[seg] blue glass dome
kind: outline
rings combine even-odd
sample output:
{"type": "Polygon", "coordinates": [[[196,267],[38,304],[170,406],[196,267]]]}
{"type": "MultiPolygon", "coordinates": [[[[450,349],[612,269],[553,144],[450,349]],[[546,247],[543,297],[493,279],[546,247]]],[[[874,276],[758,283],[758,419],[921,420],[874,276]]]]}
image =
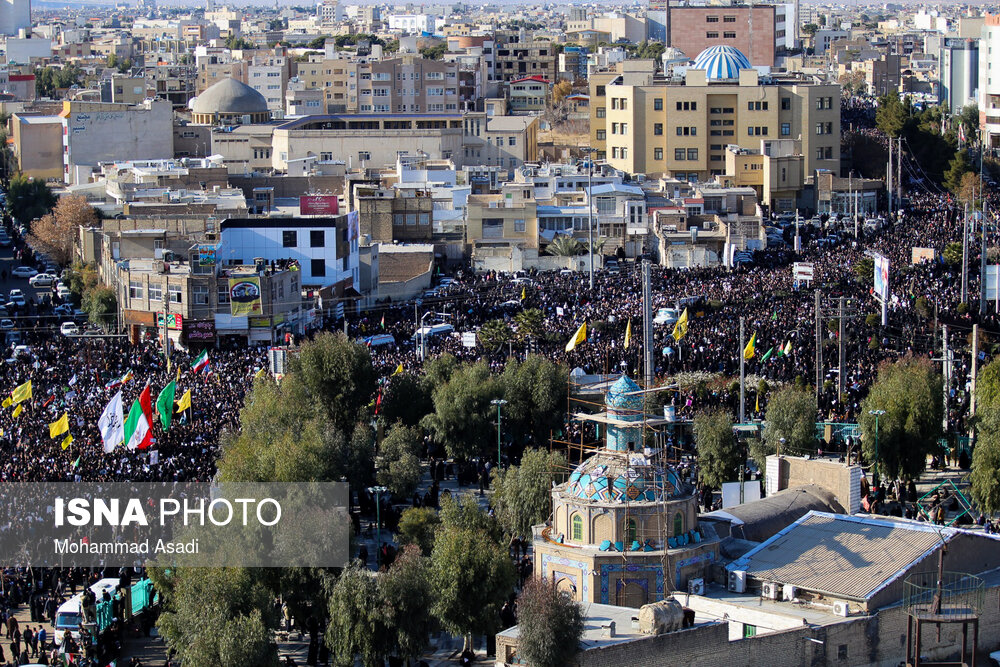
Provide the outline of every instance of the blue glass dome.
{"type": "Polygon", "coordinates": [[[624,374],[610,386],[605,399],[606,407],[630,410],[640,410],[642,406],[641,396],[637,393],[640,389],[639,385],[624,374]]]}
{"type": "Polygon", "coordinates": [[[702,51],[695,59],[693,69],[706,70],[708,80],[723,80],[739,78],[739,71],[745,69],[750,69],[751,65],[747,57],[739,50],[730,46],[719,45],[710,47],[702,51]]]}

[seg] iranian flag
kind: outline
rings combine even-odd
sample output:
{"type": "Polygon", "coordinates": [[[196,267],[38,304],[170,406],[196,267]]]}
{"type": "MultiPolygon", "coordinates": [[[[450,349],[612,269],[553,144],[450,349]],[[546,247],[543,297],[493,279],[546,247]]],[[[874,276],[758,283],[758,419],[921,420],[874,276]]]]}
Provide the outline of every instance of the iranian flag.
{"type": "Polygon", "coordinates": [[[129,450],[146,449],[151,445],[151,425],[152,421],[151,394],[150,386],[148,384],[143,390],[137,400],[133,403],[125,423],[125,441],[129,450]]]}
{"type": "Polygon", "coordinates": [[[210,363],[209,360],[207,350],[204,350],[197,358],[192,365],[193,372],[197,373],[207,369],[210,363]]]}

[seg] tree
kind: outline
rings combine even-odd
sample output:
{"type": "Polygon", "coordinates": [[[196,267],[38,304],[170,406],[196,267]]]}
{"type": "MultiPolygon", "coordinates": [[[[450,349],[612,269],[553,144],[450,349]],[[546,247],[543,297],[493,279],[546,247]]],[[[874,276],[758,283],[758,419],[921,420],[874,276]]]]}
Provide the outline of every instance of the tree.
{"type": "Polygon", "coordinates": [[[539,449],[527,449],[519,465],[504,469],[494,468],[492,474],[494,491],[491,500],[497,519],[507,534],[525,537],[532,535],[532,526],[544,522],[550,514],[552,484],[562,478],[567,464],[563,454],[539,449]]]}
{"type": "Polygon", "coordinates": [[[546,248],[550,255],[567,257],[576,256],[586,253],[586,248],[582,243],[573,237],[565,234],[561,234],[556,236],[546,248]]]}
{"type": "Polygon", "coordinates": [[[383,390],[381,407],[379,418],[383,424],[391,424],[399,421],[408,426],[416,426],[424,416],[433,410],[430,390],[425,379],[420,378],[415,374],[408,371],[388,377],[383,390]]]}
{"type": "MultiPolygon", "coordinates": [[[[1000,509],[1000,407],[993,403],[981,411],[977,402],[977,438],[972,460],[972,466],[969,478],[973,500],[985,515],[993,517],[1000,509]]],[[[979,386],[977,382],[977,401],[979,386]]]]}
{"type": "Polygon", "coordinates": [[[390,631],[389,639],[390,653],[403,660],[415,660],[425,653],[429,645],[429,636],[433,626],[432,616],[426,612],[432,607],[434,593],[432,585],[430,561],[422,555],[419,548],[413,545],[404,547],[386,572],[379,575],[378,587],[382,602],[385,621],[390,631]]]}
{"type": "MultiPolygon", "coordinates": [[[[817,405],[814,392],[800,390],[793,387],[788,387],[775,392],[768,402],[765,418],[765,427],[763,433],[763,443],[767,454],[773,454],[781,447],[781,453],[798,455],[805,453],[812,453],[815,447],[815,425],[817,413],[817,405]],[[781,443],[783,437],[785,442],[781,443]]],[[[758,458],[762,452],[756,452],[753,459],[763,466],[763,458],[758,458]]]]}
{"type": "Polygon", "coordinates": [[[433,547],[436,531],[441,522],[439,515],[434,509],[427,507],[409,507],[402,512],[398,526],[397,537],[401,545],[416,545],[425,556],[429,556],[433,547]]]}
{"type": "Polygon", "coordinates": [[[98,220],[94,209],[81,195],[60,197],[51,213],[43,216],[33,224],[28,239],[30,244],[48,253],[57,264],[64,265],[68,264],[72,258],[74,244],[78,237],[80,228],[93,226],[98,220]]]}
{"type": "Polygon", "coordinates": [[[978,372],[976,386],[976,398],[977,412],[983,410],[991,408],[1000,408],[1000,355],[982,367],[978,372]]]}
{"type": "Polygon", "coordinates": [[[324,332],[302,345],[298,356],[291,361],[291,370],[301,381],[308,401],[312,403],[317,411],[325,412],[328,417],[341,432],[350,432],[352,427],[364,413],[376,388],[376,378],[367,347],[351,341],[342,333],[324,332]]]}
{"type": "Polygon", "coordinates": [[[461,366],[456,369],[446,384],[435,389],[433,393],[434,412],[422,419],[422,425],[432,431],[439,442],[443,444],[449,456],[459,459],[466,459],[480,455],[494,444],[495,429],[491,422],[492,410],[491,401],[500,395],[500,386],[484,361],[474,364],[461,366]]]}
{"type": "Polygon", "coordinates": [[[227,38],[225,43],[228,50],[251,50],[255,48],[254,44],[245,38],[234,34],[232,34],[227,38]]]}
{"type": "Polygon", "coordinates": [[[8,189],[6,202],[7,208],[12,217],[22,224],[29,224],[33,219],[42,217],[51,211],[56,202],[56,197],[44,181],[30,178],[19,172],[11,178],[8,189]]]}
{"type": "Polygon", "coordinates": [[[723,483],[733,481],[744,464],[742,452],[733,432],[733,422],[731,414],[721,409],[704,410],[697,413],[693,421],[693,427],[698,457],[698,469],[699,481],[704,485],[714,489],[720,488],[723,483]]]}
{"type": "Polygon", "coordinates": [[[272,594],[261,580],[267,571],[241,568],[175,568],[170,571],[151,567],[150,575],[163,600],[157,625],[168,646],[175,651],[180,662],[193,665],[214,665],[220,667],[276,667],[278,663],[277,648],[271,635],[278,622],[272,610],[272,594]]]}
{"type": "Polygon", "coordinates": [[[102,327],[107,327],[115,321],[117,314],[117,299],[113,289],[102,285],[89,290],[84,294],[81,302],[82,308],[88,315],[89,322],[102,327]]]}
{"type": "Polygon", "coordinates": [[[494,319],[486,322],[481,326],[477,334],[477,342],[485,348],[489,350],[495,350],[501,348],[513,339],[513,332],[511,328],[505,321],[498,319],[494,319]]]}
{"type": "Polygon", "coordinates": [[[525,662],[533,667],[565,667],[575,664],[584,628],[584,620],[581,605],[556,589],[551,583],[531,578],[526,584],[517,600],[518,620],[518,650],[525,662]]]}
{"type": "Polygon", "coordinates": [[[485,530],[448,524],[447,520],[437,532],[431,558],[431,579],[434,592],[433,613],[450,633],[466,636],[466,646],[471,634],[492,634],[498,630],[500,608],[512,590],[515,580],[515,573],[506,548],[501,548],[485,530]]]}
{"type": "Polygon", "coordinates": [[[544,335],[545,331],[544,316],[540,309],[536,308],[528,308],[517,313],[514,317],[516,328],[516,334],[519,340],[524,341],[531,339],[539,339],[544,335]]]}
{"type": "Polygon", "coordinates": [[[819,30],[819,25],[815,23],[807,23],[802,26],[801,29],[802,34],[812,37],[819,30]]]}
{"type": "Polygon", "coordinates": [[[962,174],[957,194],[957,198],[963,203],[966,204],[971,208],[976,208],[982,197],[982,192],[980,186],[979,176],[975,173],[971,171],[962,174]]]}
{"type": "Polygon", "coordinates": [[[307,44],[307,48],[312,49],[324,49],[328,35],[321,35],[317,37],[310,40],[307,44]]]}
{"type": "Polygon", "coordinates": [[[326,630],[325,639],[335,665],[346,667],[354,665],[356,655],[362,664],[369,667],[382,664],[388,655],[391,633],[384,611],[383,600],[379,593],[377,575],[356,563],[344,570],[332,588],[328,608],[330,620],[326,630]]]}
{"type": "Polygon", "coordinates": [[[876,124],[879,130],[892,138],[898,137],[902,131],[906,121],[907,115],[906,109],[900,100],[898,94],[892,93],[879,98],[876,114],[876,124]]]}
{"type": "Polygon", "coordinates": [[[973,167],[966,150],[959,150],[954,155],[950,162],[947,170],[944,175],[944,184],[953,194],[960,195],[963,176],[967,173],[974,172],[973,167]]]}
{"type": "Polygon", "coordinates": [[[507,402],[502,411],[502,430],[514,443],[533,443],[537,445],[545,443],[553,430],[562,427],[565,418],[568,375],[568,368],[538,355],[531,354],[523,362],[509,360],[499,380],[504,398],[507,402]]]}
{"type": "Polygon", "coordinates": [[[869,257],[863,257],[852,263],[852,270],[858,283],[869,286],[873,284],[874,278],[874,260],[869,257]]]}
{"type": "Polygon", "coordinates": [[[430,47],[426,47],[419,50],[420,55],[425,58],[431,60],[441,60],[447,51],[447,44],[442,43],[430,47]]]}
{"type": "Polygon", "coordinates": [[[418,455],[422,447],[422,433],[418,428],[405,426],[401,422],[397,422],[383,439],[376,460],[377,473],[376,477],[379,484],[387,487],[393,495],[399,498],[407,498],[418,488],[422,473],[418,455]]]}
{"type": "Polygon", "coordinates": [[[942,381],[940,374],[936,373],[930,360],[909,356],[893,363],[885,362],[880,366],[877,379],[863,402],[859,421],[863,434],[862,442],[864,455],[868,461],[878,460],[880,469],[891,478],[916,478],[924,469],[927,456],[935,451],[942,431],[943,406],[941,401],[942,381]],[[886,411],[878,419],[878,453],[876,457],[875,415],[869,413],[876,410],[886,411]]]}
{"type": "Polygon", "coordinates": [[[560,104],[566,97],[572,93],[572,82],[563,80],[554,85],[552,94],[553,104],[556,105],[560,104]]]}
{"type": "Polygon", "coordinates": [[[961,265],[963,258],[963,246],[961,242],[951,242],[946,245],[943,251],[942,256],[946,263],[952,266],[956,266],[961,265]]]}

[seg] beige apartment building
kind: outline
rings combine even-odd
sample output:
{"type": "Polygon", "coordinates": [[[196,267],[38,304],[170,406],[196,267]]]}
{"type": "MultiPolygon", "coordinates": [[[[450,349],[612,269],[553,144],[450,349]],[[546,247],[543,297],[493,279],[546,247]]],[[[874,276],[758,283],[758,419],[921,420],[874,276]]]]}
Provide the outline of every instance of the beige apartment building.
{"type": "Polygon", "coordinates": [[[802,78],[784,77],[761,81],[756,70],[747,68],[725,70],[738,77],[720,78],[716,72],[692,68],[686,71],[683,80],[662,78],[646,73],[626,73],[605,84],[591,80],[592,99],[600,97],[592,109],[592,129],[598,140],[594,147],[600,147],[603,138],[604,158],[614,167],[628,172],[693,180],[705,180],[725,173],[727,145],[759,150],[762,139],[794,139],[800,142],[806,174],[821,168],[839,173],[841,128],[839,110],[840,88],[839,84],[816,84],[802,78]],[[603,96],[597,96],[597,85],[604,85],[603,96]]]}

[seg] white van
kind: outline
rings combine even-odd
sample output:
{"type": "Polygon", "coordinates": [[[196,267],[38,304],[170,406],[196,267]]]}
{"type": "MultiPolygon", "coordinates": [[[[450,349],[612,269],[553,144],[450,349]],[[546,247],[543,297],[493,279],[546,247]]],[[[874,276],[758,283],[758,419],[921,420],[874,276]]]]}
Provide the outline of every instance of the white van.
{"type": "Polygon", "coordinates": [[[422,327],[415,332],[412,337],[413,341],[418,341],[423,337],[431,337],[450,334],[454,332],[454,328],[452,324],[442,323],[422,327]]]}
{"type": "MultiPolygon", "coordinates": [[[[82,593],[75,595],[57,609],[54,626],[53,641],[57,646],[62,643],[65,632],[70,631],[75,640],[79,638],[79,631],[84,618],[81,607],[82,593]]],[[[116,578],[106,578],[100,580],[89,588],[95,596],[98,603],[102,602],[103,594],[105,590],[113,597],[120,580],[116,578]]]]}

